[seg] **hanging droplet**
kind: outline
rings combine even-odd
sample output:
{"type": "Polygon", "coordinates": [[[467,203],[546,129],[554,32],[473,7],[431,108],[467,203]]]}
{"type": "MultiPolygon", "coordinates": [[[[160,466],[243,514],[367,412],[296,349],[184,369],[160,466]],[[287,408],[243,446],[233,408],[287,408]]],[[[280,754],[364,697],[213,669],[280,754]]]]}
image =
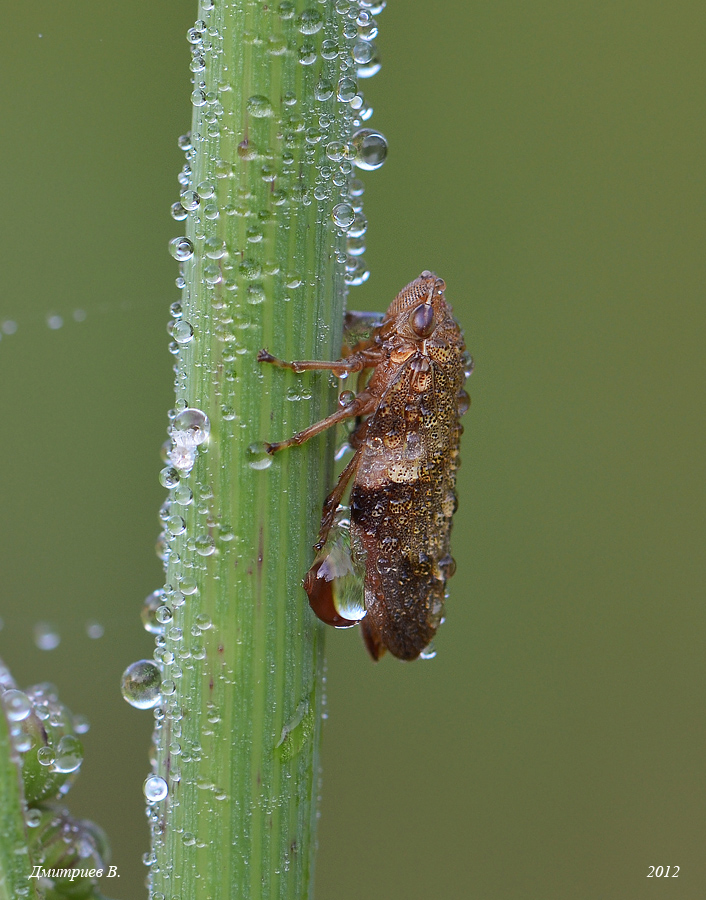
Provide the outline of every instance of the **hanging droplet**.
{"type": "Polygon", "coordinates": [[[161,673],[159,667],[152,660],[140,660],[129,665],[121,677],[121,691],[124,698],[129,704],[138,709],[147,709],[156,706],[159,701],[161,693],[161,673]]]}
{"type": "Polygon", "coordinates": [[[382,166],[387,154],[387,143],[385,137],[380,133],[371,129],[360,129],[353,134],[351,141],[355,150],[354,162],[357,167],[366,170],[375,170],[382,166]]]}

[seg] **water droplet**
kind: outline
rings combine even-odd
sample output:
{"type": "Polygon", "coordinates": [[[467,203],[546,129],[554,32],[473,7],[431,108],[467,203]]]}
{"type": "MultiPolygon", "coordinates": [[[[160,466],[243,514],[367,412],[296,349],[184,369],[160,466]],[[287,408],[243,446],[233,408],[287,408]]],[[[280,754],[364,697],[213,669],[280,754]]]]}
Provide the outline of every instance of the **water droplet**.
{"type": "Polygon", "coordinates": [[[12,320],[5,320],[2,324],[2,331],[7,335],[11,335],[16,333],[18,327],[16,322],[12,320]]]}
{"type": "Polygon", "coordinates": [[[166,798],[168,794],[168,786],[165,780],[159,776],[155,775],[149,775],[146,779],[143,785],[143,791],[146,798],[149,803],[156,803],[166,798]]]}
{"type": "MultiPolygon", "coordinates": [[[[382,69],[382,62],[375,43],[368,44],[372,50],[369,60],[364,64],[359,64],[356,71],[359,79],[365,79],[370,78],[377,74],[382,69]]],[[[372,114],[372,108],[368,107],[369,112],[364,115],[361,108],[361,115],[366,121],[372,114]]]]}
{"type": "Polygon", "coordinates": [[[356,21],[358,26],[358,33],[361,39],[365,41],[372,41],[378,34],[378,25],[370,12],[363,10],[359,14],[356,21]]]}
{"type": "Polygon", "coordinates": [[[180,431],[187,432],[195,445],[201,445],[209,438],[210,432],[210,421],[207,415],[199,409],[195,407],[187,407],[179,412],[174,420],[173,429],[180,431]]]}
{"type": "Polygon", "coordinates": [[[345,390],[340,393],[338,400],[339,406],[343,408],[350,406],[354,401],[356,397],[355,391],[349,390],[345,390]]]}
{"type": "Polygon", "coordinates": [[[201,181],[197,186],[197,193],[201,199],[208,199],[212,198],[215,194],[215,186],[213,183],[206,181],[201,181]]]}
{"type": "Polygon", "coordinates": [[[34,628],[34,641],[36,646],[42,650],[51,650],[56,648],[60,642],[60,636],[55,627],[47,622],[38,622],[34,628]]]}
{"type": "Polygon", "coordinates": [[[331,160],[337,162],[344,158],[345,146],[341,141],[331,141],[326,146],[326,156],[331,160]]]}
{"type": "Polygon", "coordinates": [[[188,216],[188,212],[184,208],[180,202],[175,202],[171,207],[171,214],[172,218],[176,221],[181,221],[185,220],[188,216]]]}
{"type": "Polygon", "coordinates": [[[474,368],[474,361],[472,357],[468,351],[464,351],[461,358],[461,361],[464,368],[464,377],[469,378],[473,372],[474,368]]]}
{"type": "Polygon", "coordinates": [[[38,809],[28,809],[24,816],[26,825],[31,828],[37,827],[40,823],[42,819],[42,810],[38,809]]]}
{"type": "Polygon", "coordinates": [[[370,273],[366,265],[362,256],[358,257],[351,256],[346,259],[346,269],[344,279],[347,285],[357,286],[362,284],[368,280],[370,273]]]}
{"type": "Polygon", "coordinates": [[[346,253],[352,256],[361,256],[365,251],[365,244],[362,238],[348,237],[346,244],[346,253]]]}
{"type": "Polygon", "coordinates": [[[420,659],[427,660],[435,658],[437,652],[432,641],[420,652],[419,657],[420,659]]]}
{"type": "Polygon", "coordinates": [[[463,415],[467,412],[470,407],[471,403],[471,399],[469,395],[466,391],[461,391],[457,396],[456,400],[457,404],[457,409],[459,416],[463,415]]]}
{"type": "Polygon", "coordinates": [[[32,705],[30,700],[25,693],[14,689],[6,690],[2,695],[2,702],[8,718],[10,722],[18,722],[24,720],[30,713],[32,709],[32,705]]]}
{"type": "Polygon", "coordinates": [[[322,28],[323,22],[322,16],[317,9],[311,7],[303,10],[298,19],[297,26],[299,30],[302,34],[311,35],[316,33],[322,28]]]}
{"type": "Polygon", "coordinates": [[[179,472],[172,466],[167,466],[160,471],[159,478],[161,485],[168,489],[174,488],[179,484],[180,478],[179,472]]]}
{"type": "Polygon", "coordinates": [[[316,48],[312,44],[306,43],[299,48],[298,57],[300,64],[306,66],[312,65],[315,63],[317,56],[316,48]]]}
{"type": "Polygon", "coordinates": [[[367,232],[367,220],[361,211],[355,214],[354,220],[348,230],[349,237],[358,238],[362,237],[367,232]]]}
{"type": "Polygon", "coordinates": [[[200,89],[195,89],[191,95],[191,100],[193,105],[197,107],[203,107],[206,103],[206,95],[204,91],[200,89]]]}
{"type": "Polygon", "coordinates": [[[183,319],[174,323],[171,330],[172,337],[177,344],[184,344],[188,343],[193,339],[194,333],[192,324],[183,319]]]}
{"type": "Polygon", "coordinates": [[[37,759],[40,765],[47,767],[52,765],[55,757],[53,748],[49,746],[41,746],[37,752],[37,759]]]}
{"type": "Polygon", "coordinates": [[[53,767],[54,771],[65,773],[69,773],[77,771],[80,767],[83,759],[83,748],[79,739],[73,735],[68,734],[61,737],[59,741],[53,767]]]}
{"type": "Polygon", "coordinates": [[[46,319],[47,325],[51,330],[57,330],[63,326],[63,317],[57,314],[49,314],[46,319]]]}
{"type": "Polygon", "coordinates": [[[92,639],[100,639],[104,634],[104,626],[95,620],[89,620],[86,624],[85,628],[87,636],[92,639]]]}
{"type": "Polygon", "coordinates": [[[266,301],[266,294],[263,284],[255,282],[248,285],[246,291],[246,302],[252,305],[257,305],[266,301]]]}
{"type": "Polygon", "coordinates": [[[216,549],[214,539],[208,534],[198,535],[195,541],[195,549],[198,554],[205,557],[212,555],[216,549]]]}
{"type": "Polygon", "coordinates": [[[257,442],[251,444],[247,449],[248,464],[250,468],[257,470],[263,470],[269,468],[272,463],[272,456],[267,453],[264,442],[257,442]]]}
{"type": "Polygon", "coordinates": [[[353,222],[355,218],[355,212],[349,204],[345,203],[340,203],[333,207],[332,216],[333,220],[336,225],[343,230],[347,230],[353,222]]]}
{"type": "Polygon", "coordinates": [[[161,675],[159,667],[152,661],[144,659],[133,663],[126,669],[121,678],[121,691],[124,698],[129,704],[138,709],[147,709],[156,706],[159,701],[161,692],[161,675]]]}
{"type": "Polygon", "coordinates": [[[338,82],[337,93],[338,99],[342,102],[350,103],[351,100],[356,96],[357,90],[357,86],[355,80],[347,76],[343,76],[338,82]]]}
{"type": "Polygon", "coordinates": [[[264,118],[274,116],[274,110],[268,98],[262,95],[254,95],[248,98],[246,106],[249,113],[255,118],[264,118]]]}
{"type": "Polygon", "coordinates": [[[178,515],[174,515],[169,517],[166,522],[167,529],[171,535],[176,536],[184,533],[186,526],[184,518],[178,515]]]}
{"type": "Polygon", "coordinates": [[[351,53],[354,62],[360,66],[366,65],[372,59],[374,48],[367,41],[359,40],[352,46],[351,53]]]}
{"type": "Polygon", "coordinates": [[[193,211],[200,205],[200,196],[196,191],[190,190],[186,190],[180,194],[180,203],[186,211],[193,211]]]}
{"type": "Polygon", "coordinates": [[[194,249],[191,241],[187,238],[182,236],[172,239],[169,243],[169,252],[177,261],[185,261],[189,259],[193,256],[194,249]]]}
{"type": "Polygon", "coordinates": [[[354,164],[360,168],[366,170],[375,170],[382,166],[387,154],[387,143],[385,137],[380,133],[371,129],[360,129],[353,134],[351,141],[355,149],[354,164]]]}

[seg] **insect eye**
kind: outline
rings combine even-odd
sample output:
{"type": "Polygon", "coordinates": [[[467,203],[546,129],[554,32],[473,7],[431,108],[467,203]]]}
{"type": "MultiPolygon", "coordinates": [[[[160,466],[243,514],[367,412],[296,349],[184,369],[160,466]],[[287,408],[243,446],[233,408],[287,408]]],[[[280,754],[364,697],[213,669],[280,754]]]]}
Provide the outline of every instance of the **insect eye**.
{"type": "Polygon", "coordinates": [[[432,332],[434,328],[434,312],[431,304],[424,303],[419,305],[413,312],[410,319],[412,329],[419,337],[424,338],[428,337],[432,332]]]}

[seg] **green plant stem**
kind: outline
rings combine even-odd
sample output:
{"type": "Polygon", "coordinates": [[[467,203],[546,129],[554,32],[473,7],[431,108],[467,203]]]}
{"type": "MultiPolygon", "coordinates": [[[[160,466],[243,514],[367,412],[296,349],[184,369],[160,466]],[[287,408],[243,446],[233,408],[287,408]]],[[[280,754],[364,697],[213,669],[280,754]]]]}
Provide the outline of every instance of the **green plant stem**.
{"type": "Polygon", "coordinates": [[[347,199],[352,163],[330,150],[331,142],[348,142],[353,113],[335,92],[341,76],[355,76],[350,54],[350,20],[329,1],[305,4],[234,2],[200,10],[202,42],[194,44],[196,73],[188,190],[199,194],[199,205],[189,214],[186,231],[195,255],[181,264],[184,282],[181,316],[174,327],[177,407],[197,407],[211,419],[210,442],[201,446],[194,467],[171,492],[165,513],[167,571],[165,604],[173,614],[157,644],[163,671],[163,703],[157,712],[155,772],[168,784],[168,796],[149,805],[152,840],[151,896],[183,899],[307,898],[312,884],[323,692],[323,630],[310,611],[301,581],[312,561],[311,548],[332,470],[331,438],[323,436],[270,460],[261,442],[289,436],[334,409],[334,395],[325,374],[299,375],[257,363],[255,354],[263,346],[284,359],[335,358],[339,353],[344,295],[345,234],[332,221],[332,209],[347,199]],[[323,40],[335,41],[340,54],[325,59],[320,50],[323,40]]]}

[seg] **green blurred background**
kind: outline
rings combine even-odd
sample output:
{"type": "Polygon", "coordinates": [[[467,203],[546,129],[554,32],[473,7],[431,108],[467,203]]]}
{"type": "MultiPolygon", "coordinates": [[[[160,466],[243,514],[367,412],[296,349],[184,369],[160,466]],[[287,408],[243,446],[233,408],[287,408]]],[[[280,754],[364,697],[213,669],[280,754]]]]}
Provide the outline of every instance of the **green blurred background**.
{"type": "MultiPolygon", "coordinates": [[[[475,358],[453,547],[459,566],[434,662],[370,664],[356,632],[330,632],[317,898],[469,898],[473,900],[692,897],[704,894],[703,714],[704,454],[704,98],[706,11],[700,2],[403,1],[380,15],[383,72],[363,87],[391,149],[384,169],[366,175],[370,281],[351,293],[350,307],[384,309],[399,288],[428,266],[442,274],[475,358]],[[677,879],[646,878],[651,865],[682,866],[677,879]]],[[[165,328],[177,269],[165,246],[181,229],[169,216],[182,160],[175,138],[190,127],[187,30],[197,13],[192,2],[35,2],[4,16],[3,80],[4,252],[0,321],[16,320],[17,333],[0,338],[2,630],[0,651],[22,686],[51,679],[71,708],[91,719],[84,768],[69,797],[73,812],[96,819],[110,833],[121,880],[110,892],[123,900],[144,896],[142,854],[148,848],[141,785],[146,774],[151,715],[127,707],[117,689],[125,664],[151,654],[152,641],[139,624],[140,601],[163,581],[153,547],[164,493],[158,483],[159,453],[174,395],[165,328]],[[62,643],[50,653],[35,648],[31,629],[45,619],[57,625],[62,643]],[[85,634],[90,619],[106,627],[100,640],[85,634]],[[63,328],[46,327],[50,314],[64,316],[63,328]]]]}

